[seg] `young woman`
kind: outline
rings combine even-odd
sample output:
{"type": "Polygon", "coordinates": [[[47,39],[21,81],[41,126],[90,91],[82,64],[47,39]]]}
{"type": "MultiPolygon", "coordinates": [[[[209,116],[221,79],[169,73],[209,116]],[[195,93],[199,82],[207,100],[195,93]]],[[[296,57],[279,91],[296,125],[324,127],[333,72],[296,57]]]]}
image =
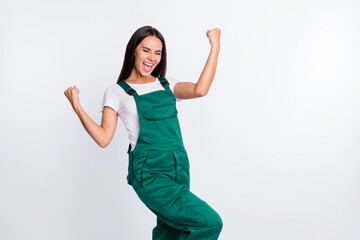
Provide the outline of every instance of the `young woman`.
{"type": "Polygon", "coordinates": [[[76,86],[70,87],[64,92],[84,127],[91,137],[103,148],[109,144],[115,132],[118,116],[122,119],[129,135],[130,144],[128,150],[129,162],[127,180],[142,201],[157,217],[157,225],[153,230],[152,239],[162,239],[166,240],[181,239],[208,240],[217,239],[222,229],[222,221],[219,215],[204,201],[200,199],[190,191],[189,180],[189,163],[187,153],[184,147],[177,115],[176,102],[181,100],[202,97],[206,95],[214,78],[220,46],[220,28],[208,30],[206,34],[209,39],[211,50],[204,68],[197,83],[187,82],[180,82],[172,78],[165,79],[166,67],[166,47],[164,38],[158,30],[150,26],[144,26],[135,31],[128,43],[126,50],[122,69],[117,83],[107,88],[104,95],[102,122],[100,126],[91,119],[82,108],[79,101],[79,90],[76,86]]]}

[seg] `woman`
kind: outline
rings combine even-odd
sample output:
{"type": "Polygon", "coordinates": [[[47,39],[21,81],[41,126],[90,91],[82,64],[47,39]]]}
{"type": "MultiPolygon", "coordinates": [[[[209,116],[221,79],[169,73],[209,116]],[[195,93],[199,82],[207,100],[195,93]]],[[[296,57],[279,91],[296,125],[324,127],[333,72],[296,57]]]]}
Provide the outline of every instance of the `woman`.
{"type": "Polygon", "coordinates": [[[70,87],[64,92],[84,127],[93,139],[103,148],[109,144],[115,132],[118,116],[122,119],[129,135],[130,142],[128,151],[129,163],[127,181],[134,189],[139,197],[148,208],[157,215],[157,225],[153,230],[153,239],[164,239],[168,240],[177,239],[217,239],[222,229],[222,221],[220,217],[207,203],[191,193],[189,183],[189,165],[187,153],[184,147],[177,115],[176,100],[196,98],[205,96],[209,90],[215,74],[220,45],[220,28],[208,30],[206,34],[211,44],[211,50],[204,68],[197,83],[185,82],[178,82],[172,78],[165,79],[166,67],[166,47],[164,38],[158,30],[150,26],[144,26],[135,31],[128,43],[126,50],[122,69],[117,83],[107,89],[104,95],[103,112],[101,126],[97,125],[86,113],[82,108],[79,102],[79,89],[75,87],[70,87]]]}

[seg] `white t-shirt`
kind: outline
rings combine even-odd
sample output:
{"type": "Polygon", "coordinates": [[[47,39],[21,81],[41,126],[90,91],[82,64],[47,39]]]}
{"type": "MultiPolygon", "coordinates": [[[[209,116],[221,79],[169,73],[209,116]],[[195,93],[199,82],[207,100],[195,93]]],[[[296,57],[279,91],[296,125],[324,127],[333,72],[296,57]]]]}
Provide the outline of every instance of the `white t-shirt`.
{"type": "MultiPolygon", "coordinates": [[[[133,96],[131,96],[125,92],[123,88],[116,83],[107,88],[103,96],[103,100],[102,104],[100,108],[100,112],[103,112],[103,108],[106,106],[113,108],[117,113],[123,122],[126,129],[129,137],[129,141],[131,145],[131,149],[133,150],[137,141],[140,130],[139,118],[135,101],[133,96]]],[[[143,84],[139,84],[129,83],[127,84],[131,87],[140,95],[159,90],[165,90],[157,77],[156,81],[148,83],[143,84]]],[[[170,87],[171,91],[174,91],[174,88],[177,82],[179,82],[176,78],[166,77],[170,87]]],[[[181,101],[181,99],[176,99],[177,102],[181,101]]]]}

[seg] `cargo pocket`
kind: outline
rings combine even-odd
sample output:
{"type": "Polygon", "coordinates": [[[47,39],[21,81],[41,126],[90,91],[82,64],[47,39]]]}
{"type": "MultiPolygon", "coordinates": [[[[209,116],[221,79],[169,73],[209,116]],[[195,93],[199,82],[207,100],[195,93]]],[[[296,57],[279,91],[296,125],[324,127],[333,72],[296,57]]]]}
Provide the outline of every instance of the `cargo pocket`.
{"type": "Polygon", "coordinates": [[[173,221],[183,209],[183,205],[186,200],[186,196],[184,195],[185,191],[186,191],[184,186],[176,183],[172,181],[170,185],[166,184],[161,184],[162,190],[157,192],[156,188],[148,197],[148,201],[146,202],[146,206],[154,212],[158,216],[164,218],[169,221],[173,221]],[[185,200],[184,197],[185,196],[185,200]]]}
{"type": "Polygon", "coordinates": [[[144,118],[154,121],[158,120],[162,120],[176,117],[178,112],[175,106],[171,106],[173,107],[167,107],[157,108],[150,110],[144,110],[142,111],[144,118]]]}
{"type": "Polygon", "coordinates": [[[133,169],[135,180],[142,186],[143,173],[143,169],[145,162],[146,164],[147,159],[147,155],[140,155],[142,156],[138,156],[133,159],[133,169]]]}
{"type": "MultiPolygon", "coordinates": [[[[151,178],[155,177],[164,176],[173,181],[175,180],[176,176],[176,174],[175,161],[171,151],[156,151],[158,152],[151,153],[147,155],[146,163],[143,167],[142,176],[143,181],[146,181],[147,178],[151,178]]],[[[151,183],[154,180],[150,180],[151,183]]]]}
{"type": "Polygon", "coordinates": [[[173,157],[175,161],[176,177],[175,181],[180,184],[185,184],[188,188],[190,183],[190,179],[189,168],[190,168],[189,163],[188,156],[186,150],[182,148],[180,148],[172,151],[173,157]]]}
{"type": "Polygon", "coordinates": [[[172,152],[175,164],[175,180],[176,182],[180,182],[181,180],[181,158],[178,152],[176,151],[174,151],[172,152]]]}

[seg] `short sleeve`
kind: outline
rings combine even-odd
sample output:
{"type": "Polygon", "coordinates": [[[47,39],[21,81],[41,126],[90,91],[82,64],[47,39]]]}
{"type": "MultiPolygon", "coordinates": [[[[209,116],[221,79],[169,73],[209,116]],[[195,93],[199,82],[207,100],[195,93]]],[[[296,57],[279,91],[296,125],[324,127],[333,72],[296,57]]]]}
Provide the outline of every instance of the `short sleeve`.
{"type": "Polygon", "coordinates": [[[106,106],[110,107],[116,111],[118,114],[121,104],[121,95],[119,91],[119,89],[120,87],[116,84],[113,85],[108,87],[105,91],[103,96],[102,103],[100,107],[100,112],[103,112],[103,108],[106,106]]]}
{"type": "MultiPolygon", "coordinates": [[[[171,91],[174,92],[174,88],[177,83],[180,82],[177,78],[170,77],[166,77],[167,81],[168,80],[171,91]]],[[[183,99],[180,99],[176,98],[176,101],[179,102],[183,99]]]]}

